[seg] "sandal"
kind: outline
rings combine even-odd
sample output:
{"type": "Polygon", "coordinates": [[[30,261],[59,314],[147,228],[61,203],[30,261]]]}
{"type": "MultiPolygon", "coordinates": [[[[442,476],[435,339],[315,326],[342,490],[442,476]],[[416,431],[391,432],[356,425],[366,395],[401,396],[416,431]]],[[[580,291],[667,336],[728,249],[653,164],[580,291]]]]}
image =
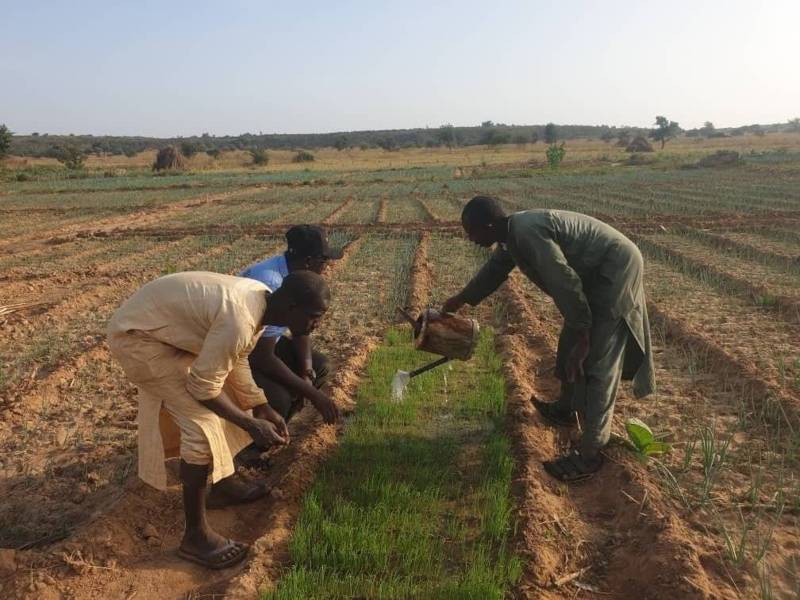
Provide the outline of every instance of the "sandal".
{"type": "Polygon", "coordinates": [[[567,454],[552,461],[543,462],[544,469],[548,474],[562,482],[573,482],[584,481],[592,477],[602,466],[604,462],[604,456],[600,453],[594,458],[589,459],[580,454],[578,450],[573,450],[567,454]]]}
{"type": "Polygon", "coordinates": [[[538,400],[535,396],[531,398],[531,402],[543,418],[548,422],[553,425],[564,427],[574,427],[576,423],[574,416],[574,411],[566,412],[555,409],[557,403],[551,402],[543,402],[538,400]]]}
{"type": "Polygon", "coordinates": [[[270,459],[266,452],[258,447],[254,444],[250,444],[238,453],[234,458],[234,463],[237,469],[242,468],[264,471],[268,471],[271,463],[270,459]]]}
{"type": "Polygon", "coordinates": [[[207,568],[212,569],[224,569],[232,566],[240,562],[245,558],[249,551],[250,546],[247,544],[233,541],[228,539],[226,544],[220,548],[208,554],[203,555],[192,553],[182,548],[178,549],[177,554],[179,557],[207,568]]]}
{"type": "Polygon", "coordinates": [[[216,485],[212,485],[206,497],[206,508],[211,509],[220,509],[236,505],[251,503],[264,497],[269,493],[270,489],[265,483],[246,482],[238,480],[235,483],[239,489],[234,493],[216,485]]]}

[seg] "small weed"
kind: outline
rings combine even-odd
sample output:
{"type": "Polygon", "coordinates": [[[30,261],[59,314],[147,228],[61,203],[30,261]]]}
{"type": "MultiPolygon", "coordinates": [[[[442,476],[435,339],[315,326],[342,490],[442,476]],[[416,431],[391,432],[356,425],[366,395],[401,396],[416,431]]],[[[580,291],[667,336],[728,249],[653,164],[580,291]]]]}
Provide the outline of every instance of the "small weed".
{"type": "Polygon", "coordinates": [[[738,534],[734,531],[729,531],[720,517],[715,513],[725,546],[726,556],[736,567],[741,567],[746,559],[746,553],[749,536],[755,526],[755,520],[751,518],[746,520],[739,510],[739,520],[741,524],[741,528],[738,534]]]}
{"type": "Polygon", "coordinates": [[[699,497],[699,505],[702,506],[708,502],[712,490],[717,480],[728,453],[731,437],[729,437],[724,441],[719,440],[713,426],[702,428],[699,433],[699,447],[700,451],[699,455],[703,471],[703,480],[701,486],[699,497]]]}

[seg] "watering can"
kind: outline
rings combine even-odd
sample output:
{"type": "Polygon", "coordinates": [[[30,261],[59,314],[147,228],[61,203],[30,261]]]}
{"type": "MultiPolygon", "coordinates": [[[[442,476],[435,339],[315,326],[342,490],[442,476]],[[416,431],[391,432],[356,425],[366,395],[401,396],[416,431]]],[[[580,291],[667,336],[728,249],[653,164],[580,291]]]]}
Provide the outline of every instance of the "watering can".
{"type": "Polygon", "coordinates": [[[397,310],[413,327],[415,345],[417,349],[440,355],[439,359],[409,372],[398,370],[393,380],[392,387],[394,400],[401,400],[406,386],[412,378],[448,362],[453,359],[466,360],[472,356],[478,341],[479,327],[477,321],[453,314],[443,313],[431,308],[422,311],[416,319],[401,307],[397,310]]]}

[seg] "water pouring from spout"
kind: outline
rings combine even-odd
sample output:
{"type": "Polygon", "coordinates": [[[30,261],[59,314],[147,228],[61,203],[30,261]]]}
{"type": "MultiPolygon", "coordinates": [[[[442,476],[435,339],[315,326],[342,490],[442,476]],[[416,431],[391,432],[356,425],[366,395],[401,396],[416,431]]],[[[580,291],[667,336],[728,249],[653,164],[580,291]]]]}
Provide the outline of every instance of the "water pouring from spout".
{"type": "Polygon", "coordinates": [[[410,372],[399,370],[395,374],[392,383],[392,397],[395,402],[399,402],[403,400],[406,388],[411,378],[410,372]]]}

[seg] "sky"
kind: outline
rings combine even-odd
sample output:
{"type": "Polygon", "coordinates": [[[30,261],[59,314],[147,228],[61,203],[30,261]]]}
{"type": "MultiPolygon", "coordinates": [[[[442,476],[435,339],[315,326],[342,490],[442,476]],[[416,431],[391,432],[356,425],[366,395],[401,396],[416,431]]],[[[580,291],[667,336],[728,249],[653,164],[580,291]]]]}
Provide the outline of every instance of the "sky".
{"type": "Polygon", "coordinates": [[[171,136],[200,134],[291,133],[477,125],[486,120],[511,124],[594,124],[651,126],[656,115],[664,115],[690,129],[710,120],[718,127],[781,122],[800,115],[800,0],[673,0],[471,1],[249,1],[201,2],[0,0],[0,122],[19,133],[171,136]]]}

